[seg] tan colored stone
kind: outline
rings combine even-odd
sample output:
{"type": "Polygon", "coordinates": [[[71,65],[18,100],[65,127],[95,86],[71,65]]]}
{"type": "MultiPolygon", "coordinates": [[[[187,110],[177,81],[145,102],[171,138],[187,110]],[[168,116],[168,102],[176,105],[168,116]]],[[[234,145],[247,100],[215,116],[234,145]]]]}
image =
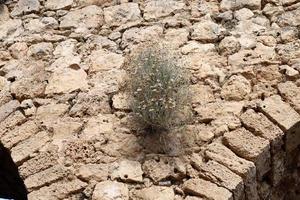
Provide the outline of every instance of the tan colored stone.
{"type": "Polygon", "coordinates": [[[96,50],[98,51],[93,51],[89,57],[89,58],[91,65],[89,72],[107,71],[113,69],[113,68],[118,69],[120,69],[124,62],[124,57],[120,54],[118,54],[104,50],[96,50]]]}
{"type": "Polygon", "coordinates": [[[157,38],[162,36],[163,32],[163,27],[159,25],[153,25],[155,26],[136,28],[138,27],[136,27],[129,29],[128,29],[123,33],[121,46],[124,48],[128,47],[132,47],[132,45],[141,43],[143,42],[152,41],[153,38],[157,38]]]}
{"type": "Polygon", "coordinates": [[[245,191],[246,199],[253,200],[258,200],[259,198],[257,190],[256,173],[256,169],[254,163],[251,162],[239,157],[235,154],[228,148],[220,143],[214,142],[209,145],[205,151],[205,155],[209,158],[216,161],[221,164],[225,166],[235,173],[242,177],[244,179],[245,191]]]}
{"type": "Polygon", "coordinates": [[[26,43],[24,42],[17,42],[19,43],[15,43],[9,47],[9,50],[11,54],[14,58],[19,59],[23,57],[27,54],[28,47],[26,43]]]}
{"type": "Polygon", "coordinates": [[[289,102],[298,113],[300,113],[300,87],[297,86],[297,85],[290,81],[286,81],[288,82],[278,84],[278,89],[280,93],[283,97],[285,99],[289,102]]]}
{"type": "Polygon", "coordinates": [[[215,42],[222,33],[223,30],[220,25],[217,24],[212,21],[208,20],[203,20],[205,21],[198,22],[193,25],[193,32],[191,33],[191,37],[193,40],[197,40],[199,41],[208,43],[209,42],[215,42]]]}
{"type": "Polygon", "coordinates": [[[68,12],[67,15],[66,15],[61,18],[60,27],[64,29],[69,28],[86,28],[84,29],[96,28],[102,25],[103,23],[103,12],[101,8],[97,6],[93,5],[85,7],[84,8],[68,12]]]}
{"type": "Polygon", "coordinates": [[[208,199],[221,200],[232,200],[234,199],[232,193],[228,190],[213,183],[212,182],[197,178],[198,179],[191,179],[185,182],[184,181],[183,187],[184,191],[188,194],[195,195],[195,196],[204,197],[208,199]]]}
{"type": "Polygon", "coordinates": [[[113,164],[111,171],[111,176],[113,179],[117,179],[119,178],[124,181],[129,182],[142,182],[143,180],[143,176],[142,178],[143,172],[141,168],[141,164],[139,162],[135,161],[125,160],[120,161],[120,162],[113,164]]]}
{"type": "Polygon", "coordinates": [[[189,31],[187,29],[183,28],[176,29],[170,28],[172,29],[167,29],[166,33],[165,34],[165,40],[173,45],[177,47],[181,46],[187,42],[188,41],[189,31]]]}
{"type": "Polygon", "coordinates": [[[39,11],[40,7],[40,4],[38,0],[19,0],[17,4],[15,6],[12,12],[11,13],[12,16],[14,16],[26,14],[31,12],[35,12],[39,11]]]}
{"type": "Polygon", "coordinates": [[[19,171],[22,177],[25,178],[31,175],[35,174],[52,166],[54,166],[58,164],[58,155],[53,151],[44,151],[46,152],[42,152],[33,158],[32,158],[25,162],[19,167],[19,171]]]}
{"type": "Polygon", "coordinates": [[[255,136],[251,133],[243,128],[242,128],[226,133],[224,135],[224,143],[234,152],[239,156],[246,159],[254,162],[257,169],[257,174],[258,178],[260,178],[266,173],[270,170],[271,159],[270,154],[270,146],[269,141],[259,137],[255,136]]]}
{"type": "Polygon", "coordinates": [[[222,0],[220,6],[221,10],[223,11],[230,10],[234,10],[236,9],[245,7],[251,9],[260,9],[261,7],[261,0],[246,1],[242,0],[222,0]]]}
{"type": "Polygon", "coordinates": [[[81,179],[87,181],[93,180],[98,181],[104,181],[108,179],[109,173],[109,169],[108,165],[104,164],[85,164],[87,165],[83,165],[76,171],[76,175],[81,179]]]}
{"type": "Polygon", "coordinates": [[[220,102],[210,103],[203,105],[197,106],[195,109],[195,110],[198,114],[199,119],[202,121],[210,121],[218,118],[222,116],[230,115],[234,114],[235,115],[239,115],[242,111],[244,104],[243,102],[235,102],[231,101],[233,102],[220,102]]]}
{"type": "Polygon", "coordinates": [[[77,179],[74,180],[58,182],[50,185],[51,186],[46,186],[41,188],[30,193],[29,192],[28,199],[31,200],[53,200],[62,199],[67,197],[73,193],[80,192],[87,186],[87,184],[77,179]]]}
{"type": "Polygon", "coordinates": [[[11,148],[20,142],[28,138],[32,135],[38,132],[39,130],[38,126],[36,125],[34,121],[27,121],[27,122],[19,126],[16,126],[13,130],[8,132],[2,137],[1,136],[1,141],[7,148],[11,148]]]}
{"type": "Polygon", "coordinates": [[[124,3],[124,4],[112,6],[110,7],[104,8],[104,17],[105,21],[108,25],[109,26],[118,26],[126,24],[130,26],[130,25],[134,25],[140,23],[142,18],[140,12],[139,7],[137,3],[124,3]]]}
{"type": "Polygon", "coordinates": [[[122,183],[110,181],[104,181],[97,184],[94,190],[92,198],[94,200],[128,200],[129,198],[129,191],[127,185],[126,185],[122,183]]]}
{"type": "Polygon", "coordinates": [[[238,39],[233,36],[227,36],[229,37],[225,37],[219,44],[219,47],[221,54],[227,56],[225,55],[230,55],[235,53],[239,51],[241,47],[240,43],[239,43],[238,39]]]}
{"type": "Polygon", "coordinates": [[[235,100],[237,101],[245,99],[250,93],[251,91],[251,83],[244,77],[240,75],[233,75],[226,81],[225,82],[222,88],[221,92],[221,96],[226,100],[235,100]]]}
{"type": "Polygon", "coordinates": [[[180,179],[185,176],[186,171],[185,164],[179,158],[175,158],[169,157],[171,158],[166,157],[162,157],[158,159],[160,160],[151,159],[144,162],[142,167],[144,172],[146,176],[151,178],[156,184],[160,181],[162,181],[171,177],[174,179],[180,179]]]}
{"type": "Polygon", "coordinates": [[[151,1],[147,1],[145,6],[144,13],[144,17],[146,20],[155,19],[167,16],[174,12],[182,10],[185,6],[185,3],[182,1],[167,0],[163,1],[157,1],[153,0],[151,1]]]}
{"type": "Polygon", "coordinates": [[[191,53],[196,53],[205,54],[212,53],[216,53],[216,49],[214,44],[204,44],[200,43],[197,41],[188,41],[187,44],[182,47],[181,52],[185,55],[191,53]]]}
{"type": "Polygon", "coordinates": [[[84,90],[88,88],[87,80],[87,75],[85,71],[81,69],[75,70],[77,69],[63,69],[59,70],[56,70],[52,75],[46,88],[45,94],[53,94],[68,93],[77,90],[84,90]]]}
{"type": "Polygon", "coordinates": [[[25,122],[26,121],[26,117],[19,111],[14,111],[16,112],[12,113],[5,119],[1,122],[0,123],[0,127],[2,127],[2,129],[0,131],[0,137],[1,139],[4,134],[4,133],[18,125],[19,125],[25,122]]]}
{"type": "Polygon", "coordinates": [[[295,124],[300,121],[300,115],[291,107],[286,103],[282,101],[281,97],[277,95],[273,95],[262,102],[260,106],[263,111],[269,118],[278,123],[278,124],[282,129],[286,131],[290,129],[295,124]]]}
{"type": "Polygon", "coordinates": [[[6,118],[20,106],[20,103],[16,100],[12,100],[14,101],[11,101],[5,104],[0,107],[0,122],[4,120],[6,118]]]}
{"type": "Polygon", "coordinates": [[[241,119],[244,125],[249,129],[256,135],[260,136],[270,141],[271,145],[271,150],[274,154],[275,153],[280,150],[283,144],[283,133],[280,128],[273,124],[267,117],[260,113],[256,113],[254,110],[250,109],[241,115],[241,119]]]}
{"type": "Polygon", "coordinates": [[[43,121],[48,121],[56,119],[61,116],[65,113],[66,113],[68,109],[68,105],[66,104],[59,104],[52,103],[38,107],[36,115],[36,119],[43,121]]]}
{"type": "Polygon", "coordinates": [[[32,191],[36,189],[52,183],[58,180],[63,178],[67,175],[67,171],[60,166],[56,165],[45,170],[30,176],[26,179],[25,180],[24,182],[29,191],[32,191]]]}
{"type": "Polygon", "coordinates": [[[129,110],[130,108],[130,104],[129,95],[125,93],[119,93],[115,95],[114,95],[112,99],[113,103],[113,107],[118,110],[129,110]]]}
{"type": "Polygon", "coordinates": [[[139,190],[136,191],[135,194],[136,195],[138,199],[143,200],[174,200],[175,196],[173,189],[169,187],[155,186],[153,186],[149,188],[146,188],[139,190]]]}
{"type": "Polygon", "coordinates": [[[190,90],[191,94],[194,94],[192,95],[192,99],[191,101],[193,105],[202,105],[211,102],[215,101],[214,100],[214,95],[212,90],[209,86],[205,85],[201,85],[195,84],[197,85],[191,85],[190,90]]]}
{"type": "Polygon", "coordinates": [[[45,6],[46,9],[52,10],[67,9],[71,7],[73,3],[73,0],[47,0],[45,6]]]}
{"type": "Polygon", "coordinates": [[[1,24],[0,27],[0,40],[9,39],[13,39],[18,36],[23,32],[22,24],[22,20],[20,19],[11,19],[7,21],[6,22],[1,24]]]}
{"type": "Polygon", "coordinates": [[[32,153],[36,152],[37,151],[45,145],[50,139],[50,138],[47,132],[43,131],[32,136],[28,139],[24,141],[23,141],[16,146],[11,149],[12,155],[13,160],[17,163],[20,163],[24,161],[30,157],[32,153]]]}
{"type": "Polygon", "coordinates": [[[243,181],[241,177],[234,173],[224,166],[212,160],[211,160],[206,163],[202,163],[201,165],[197,167],[197,170],[199,170],[200,177],[203,177],[218,185],[225,187],[233,193],[234,199],[244,199],[244,194],[245,196],[244,189],[244,185],[243,181]]]}

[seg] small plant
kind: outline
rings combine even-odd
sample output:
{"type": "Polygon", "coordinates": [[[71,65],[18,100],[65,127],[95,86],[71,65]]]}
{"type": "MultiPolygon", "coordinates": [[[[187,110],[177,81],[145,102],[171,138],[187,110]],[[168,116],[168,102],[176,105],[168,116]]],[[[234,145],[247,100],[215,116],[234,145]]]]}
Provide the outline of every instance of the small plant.
{"type": "Polygon", "coordinates": [[[168,130],[172,127],[178,125],[185,120],[183,114],[184,109],[187,104],[188,94],[188,86],[189,80],[183,68],[178,55],[177,55],[168,48],[160,44],[151,44],[137,50],[131,58],[129,65],[131,72],[130,85],[132,96],[131,108],[136,115],[144,124],[148,128],[152,130],[168,130]]]}

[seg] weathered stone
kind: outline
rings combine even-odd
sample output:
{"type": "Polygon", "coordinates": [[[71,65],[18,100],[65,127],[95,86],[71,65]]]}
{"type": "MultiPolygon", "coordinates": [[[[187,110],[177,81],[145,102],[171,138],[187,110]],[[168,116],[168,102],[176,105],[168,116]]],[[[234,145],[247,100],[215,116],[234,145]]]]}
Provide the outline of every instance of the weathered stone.
{"type": "Polygon", "coordinates": [[[116,69],[120,69],[124,62],[124,57],[120,54],[118,54],[104,50],[96,50],[98,51],[93,51],[89,57],[89,58],[91,65],[89,72],[93,72],[104,71],[110,70],[114,68],[116,69]]]}
{"type": "Polygon", "coordinates": [[[48,94],[54,94],[67,93],[72,92],[76,90],[84,90],[88,88],[87,79],[86,81],[87,76],[86,72],[84,70],[80,69],[59,69],[54,72],[49,80],[49,84],[47,85],[45,93],[48,94]]]}
{"type": "Polygon", "coordinates": [[[29,158],[31,154],[37,151],[47,143],[50,139],[50,138],[47,132],[43,131],[32,136],[28,139],[24,141],[23,141],[16,146],[11,149],[12,155],[13,160],[17,163],[20,163],[24,161],[29,158]]]}
{"type": "Polygon", "coordinates": [[[179,159],[177,158],[173,158],[163,157],[158,160],[158,161],[154,159],[151,159],[144,162],[143,167],[143,171],[145,172],[146,176],[150,177],[154,182],[158,183],[158,182],[166,179],[171,177],[174,179],[180,179],[185,176],[186,171],[184,163],[179,159]]]}
{"type": "Polygon", "coordinates": [[[253,12],[250,10],[246,8],[243,8],[239,10],[234,13],[235,18],[241,21],[242,20],[247,20],[254,16],[253,12]]]}
{"type": "Polygon", "coordinates": [[[271,145],[271,152],[275,153],[280,150],[283,144],[283,135],[284,135],[280,128],[275,125],[270,121],[269,121],[267,117],[260,113],[256,113],[254,110],[250,109],[241,115],[241,119],[244,125],[249,129],[256,135],[260,136],[270,141],[271,145]]]}
{"type": "Polygon", "coordinates": [[[268,141],[262,138],[253,135],[253,134],[246,130],[242,128],[229,132],[224,134],[224,143],[234,152],[239,156],[246,159],[254,162],[257,169],[257,177],[260,178],[266,173],[270,170],[270,166],[271,162],[270,157],[270,145],[268,141]]]}
{"type": "Polygon", "coordinates": [[[197,106],[195,109],[195,110],[198,114],[199,120],[204,121],[211,121],[218,118],[222,116],[230,115],[234,114],[235,115],[239,115],[242,111],[244,104],[243,102],[237,102],[231,101],[233,102],[218,102],[210,103],[203,105],[197,106]]]}
{"type": "Polygon", "coordinates": [[[36,12],[39,11],[40,7],[40,4],[38,0],[19,0],[17,4],[15,6],[12,12],[11,13],[12,16],[15,16],[25,14],[32,12],[36,12]]]}
{"type": "Polygon", "coordinates": [[[10,19],[9,12],[8,8],[6,7],[8,6],[2,5],[0,9],[0,24],[2,24],[6,21],[10,19]]]}
{"type": "Polygon", "coordinates": [[[96,181],[104,181],[108,179],[109,173],[109,167],[105,164],[85,164],[87,165],[83,165],[77,170],[76,175],[81,179],[87,181],[95,180],[96,181]]]}
{"type": "Polygon", "coordinates": [[[105,94],[101,88],[94,88],[88,91],[88,93],[84,92],[82,92],[78,94],[76,99],[73,100],[73,105],[69,112],[70,116],[82,116],[87,114],[93,116],[98,115],[96,114],[101,113],[106,114],[111,113],[110,101],[109,97],[105,94]]]}
{"type": "Polygon", "coordinates": [[[132,46],[134,44],[138,44],[144,42],[150,41],[154,38],[162,36],[163,32],[163,27],[158,25],[153,25],[155,26],[136,28],[136,27],[126,30],[123,34],[121,46],[124,48],[132,46]]]}
{"type": "Polygon", "coordinates": [[[194,24],[192,28],[193,30],[193,32],[191,34],[191,38],[195,40],[197,40],[201,42],[215,42],[222,34],[223,28],[222,30],[221,26],[217,24],[210,20],[203,20],[205,21],[198,22],[194,24]]]}
{"type": "Polygon", "coordinates": [[[22,20],[18,19],[11,19],[0,25],[0,40],[4,40],[4,39],[8,40],[12,40],[16,37],[18,36],[24,31],[22,25],[22,20]]]}
{"type": "Polygon", "coordinates": [[[12,56],[17,59],[24,57],[26,55],[27,55],[28,46],[26,46],[28,45],[24,42],[20,43],[15,43],[9,47],[9,50],[12,56]]]}
{"type": "Polygon", "coordinates": [[[274,47],[271,47],[265,46],[262,44],[258,43],[256,48],[253,50],[242,50],[234,54],[229,56],[228,61],[229,65],[235,66],[238,67],[243,67],[245,66],[258,64],[265,63],[272,63],[272,61],[274,61],[276,57],[276,55],[274,47]]]}
{"type": "Polygon", "coordinates": [[[55,120],[64,114],[68,109],[68,105],[64,104],[59,104],[52,103],[38,107],[37,111],[36,116],[37,119],[43,121],[51,121],[55,120]]]}
{"type": "Polygon", "coordinates": [[[121,110],[129,110],[130,108],[129,99],[129,95],[125,93],[119,93],[115,95],[114,95],[112,99],[113,103],[113,107],[116,109],[121,110]]]}
{"type": "Polygon", "coordinates": [[[272,170],[270,176],[271,182],[273,186],[277,186],[280,185],[281,181],[284,179],[286,171],[286,152],[282,151],[279,151],[275,153],[277,154],[272,155],[272,170]]]}
{"type": "Polygon", "coordinates": [[[191,85],[190,90],[193,95],[192,98],[191,103],[192,101],[193,106],[198,105],[202,105],[207,103],[212,102],[214,101],[214,97],[212,89],[208,86],[206,85],[202,85],[194,84],[196,85],[191,85]]]}
{"type": "Polygon", "coordinates": [[[144,200],[174,200],[175,196],[173,189],[168,187],[157,186],[153,186],[149,188],[143,188],[145,189],[138,190],[135,192],[135,196],[139,199],[144,200]]]}
{"type": "Polygon", "coordinates": [[[109,181],[104,181],[97,184],[94,190],[92,198],[94,200],[128,200],[129,198],[129,192],[128,188],[125,184],[117,182],[109,181]]]}
{"type": "Polygon", "coordinates": [[[210,144],[207,148],[205,152],[205,155],[209,158],[216,161],[221,164],[225,166],[235,173],[242,177],[244,179],[245,191],[246,199],[253,200],[257,200],[259,199],[257,190],[256,173],[256,169],[254,163],[251,162],[246,160],[239,157],[235,154],[229,149],[225,146],[220,143],[215,142],[210,144]]]}
{"type": "Polygon", "coordinates": [[[278,16],[277,20],[277,24],[282,27],[287,26],[295,26],[295,27],[300,25],[300,8],[298,8],[296,9],[291,11],[285,12],[282,14],[278,16]]]}
{"type": "Polygon", "coordinates": [[[0,107],[0,122],[4,120],[6,118],[17,109],[20,105],[20,103],[16,100],[12,100],[14,101],[11,101],[5,104],[0,107]]]}
{"type": "Polygon", "coordinates": [[[230,10],[234,10],[245,7],[251,9],[260,9],[261,7],[261,0],[246,1],[244,0],[222,0],[220,6],[220,7],[222,11],[230,10]]]}
{"type": "Polygon", "coordinates": [[[138,4],[136,3],[125,3],[123,4],[104,8],[104,19],[106,23],[110,26],[118,26],[126,24],[126,25],[130,26],[135,25],[141,22],[141,16],[138,4]]]}
{"type": "Polygon", "coordinates": [[[138,162],[137,161],[123,160],[122,162],[116,163],[112,166],[111,172],[111,176],[113,179],[117,179],[119,178],[127,182],[142,182],[143,180],[143,176],[142,178],[143,172],[141,168],[141,164],[138,162]]]}
{"type": "Polygon", "coordinates": [[[58,58],[60,57],[64,57],[73,56],[76,54],[76,50],[77,40],[73,39],[68,39],[64,41],[59,43],[58,44],[55,49],[53,53],[54,56],[58,58]]]}
{"type": "Polygon", "coordinates": [[[188,41],[187,44],[182,47],[181,52],[186,55],[186,54],[193,53],[207,54],[208,53],[215,53],[216,51],[215,45],[213,44],[203,44],[196,41],[188,41]]]}
{"type": "Polygon", "coordinates": [[[225,82],[222,88],[221,95],[225,100],[236,100],[236,101],[245,99],[250,93],[251,91],[251,84],[244,76],[238,75],[233,75],[225,82]]]}
{"type": "Polygon", "coordinates": [[[292,42],[292,41],[297,39],[299,32],[298,34],[298,29],[295,27],[286,27],[282,29],[280,33],[280,37],[281,39],[284,43],[291,42],[292,42]]]}
{"type": "Polygon", "coordinates": [[[146,20],[155,19],[162,17],[164,17],[170,15],[170,14],[183,9],[185,7],[185,3],[183,1],[179,1],[169,0],[162,1],[150,0],[152,1],[147,1],[145,6],[144,13],[144,17],[146,20]]]}
{"type": "Polygon", "coordinates": [[[285,131],[289,129],[298,122],[300,121],[300,115],[291,107],[286,103],[282,101],[281,97],[277,95],[272,95],[274,96],[269,97],[266,99],[261,103],[260,107],[267,116],[274,121],[285,131]]]}
{"type": "Polygon", "coordinates": [[[240,43],[239,42],[237,38],[236,40],[236,38],[232,36],[227,36],[229,37],[226,37],[220,42],[219,47],[221,54],[227,56],[225,55],[230,55],[235,53],[239,51],[241,47],[240,43]]]}
{"type": "Polygon", "coordinates": [[[66,15],[61,18],[60,27],[61,28],[65,29],[70,28],[85,28],[87,29],[96,28],[102,25],[103,23],[103,14],[102,9],[94,5],[91,5],[78,10],[72,11],[70,12],[66,15]]]}
{"type": "Polygon", "coordinates": [[[244,185],[243,181],[241,177],[234,173],[224,166],[212,160],[211,160],[206,163],[203,163],[199,166],[197,166],[197,170],[199,170],[200,177],[204,177],[212,182],[213,182],[226,188],[232,192],[234,197],[234,199],[244,199],[244,185]]]}
{"type": "Polygon", "coordinates": [[[45,170],[30,176],[26,179],[25,180],[24,182],[29,191],[31,191],[44,186],[47,185],[48,185],[58,180],[63,178],[67,175],[67,171],[62,167],[58,165],[56,165],[45,170]]]}
{"type": "Polygon", "coordinates": [[[31,175],[33,175],[52,166],[54,166],[58,164],[58,155],[53,150],[51,151],[52,150],[48,151],[42,152],[33,158],[30,159],[21,165],[19,168],[20,173],[23,178],[25,178],[31,175]]]}
{"type": "Polygon", "coordinates": [[[46,43],[45,42],[41,43],[35,44],[29,47],[27,55],[30,56],[40,59],[44,57],[51,56],[51,55],[53,51],[53,44],[51,43],[46,43]]]}
{"type": "Polygon", "coordinates": [[[73,0],[47,0],[45,4],[45,8],[51,10],[67,9],[71,7],[73,3],[73,0]]]}
{"type": "Polygon", "coordinates": [[[288,77],[295,78],[299,75],[299,72],[295,69],[287,65],[283,65],[279,66],[279,69],[285,73],[288,77]]]}
{"type": "Polygon", "coordinates": [[[168,43],[169,42],[173,44],[171,45],[178,46],[178,47],[184,44],[188,41],[189,32],[188,30],[184,28],[175,29],[171,28],[173,29],[167,29],[166,33],[165,34],[165,39],[168,43]]]}
{"type": "Polygon", "coordinates": [[[278,89],[280,93],[283,97],[285,99],[292,105],[294,109],[300,113],[300,87],[297,87],[297,85],[290,81],[286,81],[288,82],[278,84],[278,89]]]}
{"type": "Polygon", "coordinates": [[[212,182],[201,179],[191,179],[185,182],[184,181],[183,187],[184,191],[188,194],[195,195],[195,196],[204,197],[208,199],[221,200],[232,200],[234,199],[232,193],[228,190],[213,183],[212,182]]]}
{"type": "Polygon", "coordinates": [[[17,127],[11,131],[8,132],[1,137],[1,141],[7,148],[11,148],[20,142],[28,138],[32,135],[38,132],[39,130],[38,126],[32,121],[29,121],[17,127]]]}
{"type": "Polygon", "coordinates": [[[24,28],[32,33],[38,33],[44,31],[46,31],[52,29],[57,29],[59,25],[58,22],[55,18],[51,17],[44,17],[40,19],[33,19],[29,21],[29,22],[24,25],[24,28]]]}
{"type": "Polygon", "coordinates": [[[26,121],[26,117],[23,115],[21,111],[14,111],[16,112],[12,113],[1,122],[0,123],[0,127],[2,127],[2,129],[0,131],[0,137],[3,138],[1,137],[5,134],[4,133],[13,128],[25,122],[26,121]]]}
{"type": "Polygon", "coordinates": [[[81,130],[82,124],[79,120],[73,119],[75,118],[65,117],[67,118],[62,118],[50,124],[46,124],[47,128],[51,129],[53,130],[52,143],[56,145],[60,148],[58,149],[62,149],[63,145],[64,142],[68,140],[76,139],[77,137],[78,132],[81,130]]]}
{"type": "Polygon", "coordinates": [[[84,191],[83,190],[85,186],[86,188],[87,184],[77,179],[74,180],[66,182],[59,182],[49,185],[51,186],[46,186],[32,192],[28,195],[28,198],[33,200],[52,200],[63,199],[67,197],[73,193],[84,191]]]}

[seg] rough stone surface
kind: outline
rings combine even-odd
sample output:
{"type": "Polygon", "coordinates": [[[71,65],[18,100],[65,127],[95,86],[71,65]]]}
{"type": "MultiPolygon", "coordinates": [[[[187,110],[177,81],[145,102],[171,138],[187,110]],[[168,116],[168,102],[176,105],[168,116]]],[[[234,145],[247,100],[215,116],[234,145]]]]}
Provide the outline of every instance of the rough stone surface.
{"type": "Polygon", "coordinates": [[[227,146],[234,152],[239,156],[246,159],[254,162],[257,169],[257,173],[258,177],[261,177],[270,170],[270,146],[269,141],[259,137],[254,136],[253,134],[248,131],[244,129],[237,129],[237,130],[230,132],[224,134],[224,141],[227,146]]]}
{"type": "Polygon", "coordinates": [[[245,193],[247,199],[259,199],[257,190],[256,175],[256,169],[254,163],[251,162],[246,160],[239,157],[235,154],[229,149],[225,146],[220,143],[214,143],[210,144],[205,152],[205,155],[209,158],[216,161],[221,164],[225,166],[235,173],[242,177],[244,181],[245,193]]]}
{"type": "Polygon", "coordinates": [[[9,149],[30,192],[29,200],[59,200],[94,199],[115,199],[204,200],[221,199],[250,200],[269,199],[274,200],[299,199],[300,136],[300,89],[300,46],[299,33],[300,17],[299,0],[216,0],[212,1],[160,0],[133,1],[129,0],[7,0],[0,7],[0,140],[9,149]],[[188,101],[189,105],[184,111],[187,117],[187,125],[177,127],[166,133],[142,129],[130,108],[131,95],[128,89],[131,56],[144,45],[147,49],[151,42],[165,43],[167,47],[174,49],[190,81],[188,101]]]}
{"type": "Polygon", "coordinates": [[[117,179],[119,178],[124,181],[133,182],[142,182],[143,180],[143,176],[142,178],[143,172],[140,163],[136,161],[124,160],[122,161],[114,164],[111,170],[111,176],[113,179],[117,179]]]}
{"type": "Polygon", "coordinates": [[[155,19],[161,17],[167,16],[174,12],[178,11],[184,8],[185,7],[185,3],[182,1],[167,0],[165,1],[159,1],[153,0],[155,1],[148,1],[145,6],[144,13],[144,17],[146,20],[155,19]]]}
{"type": "Polygon", "coordinates": [[[249,81],[244,77],[243,76],[239,76],[233,75],[235,76],[230,77],[224,84],[222,88],[221,94],[225,100],[234,100],[238,101],[239,100],[243,100],[251,91],[251,85],[249,81]]]}
{"type": "Polygon", "coordinates": [[[106,8],[104,8],[104,18],[106,23],[110,26],[119,26],[124,24],[128,24],[133,25],[138,24],[141,20],[140,12],[139,7],[137,3],[125,3],[127,4],[123,4],[110,7],[106,8]]]}
{"type": "Polygon", "coordinates": [[[184,191],[188,194],[195,195],[195,196],[204,197],[208,199],[223,200],[232,200],[234,199],[232,193],[226,189],[222,187],[220,187],[213,183],[212,182],[201,179],[191,179],[187,181],[186,181],[183,186],[184,191]]]}
{"type": "Polygon", "coordinates": [[[154,199],[159,200],[172,200],[176,197],[175,196],[173,189],[168,187],[155,186],[151,186],[153,187],[143,189],[141,190],[136,191],[135,194],[138,199],[145,200],[150,200],[154,199]]]}
{"type": "Polygon", "coordinates": [[[85,28],[87,29],[92,28],[96,28],[102,25],[103,23],[103,13],[101,9],[98,7],[93,5],[91,6],[85,7],[81,9],[69,12],[68,14],[62,17],[60,24],[60,28],[85,28]]]}
{"type": "Polygon", "coordinates": [[[127,187],[127,186],[122,183],[109,181],[105,181],[97,184],[93,193],[93,195],[92,199],[95,200],[128,200],[129,198],[129,191],[127,187]]]}
{"type": "Polygon", "coordinates": [[[205,178],[217,184],[226,188],[232,192],[234,197],[234,199],[244,199],[244,186],[243,181],[241,177],[234,173],[224,166],[214,161],[208,161],[207,163],[203,163],[199,166],[197,166],[198,171],[199,169],[200,176],[205,178]]]}

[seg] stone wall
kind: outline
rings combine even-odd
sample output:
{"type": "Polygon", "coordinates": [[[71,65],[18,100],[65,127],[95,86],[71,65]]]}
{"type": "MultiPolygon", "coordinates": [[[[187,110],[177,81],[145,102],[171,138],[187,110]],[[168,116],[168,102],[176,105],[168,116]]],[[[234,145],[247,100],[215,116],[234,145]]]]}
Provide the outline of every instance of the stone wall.
{"type": "Polygon", "coordinates": [[[132,0],[7,0],[5,4],[0,6],[0,139],[9,148],[29,191],[29,200],[69,200],[82,199],[105,200],[278,200],[300,200],[299,154],[300,134],[300,41],[299,37],[300,17],[300,2],[296,0],[206,0],[132,0]],[[160,39],[172,43],[180,52],[187,63],[186,67],[191,73],[191,101],[194,115],[192,121],[182,128],[163,135],[144,133],[135,122],[128,106],[128,95],[122,89],[127,76],[124,66],[125,58],[137,44],[160,39]]]}

